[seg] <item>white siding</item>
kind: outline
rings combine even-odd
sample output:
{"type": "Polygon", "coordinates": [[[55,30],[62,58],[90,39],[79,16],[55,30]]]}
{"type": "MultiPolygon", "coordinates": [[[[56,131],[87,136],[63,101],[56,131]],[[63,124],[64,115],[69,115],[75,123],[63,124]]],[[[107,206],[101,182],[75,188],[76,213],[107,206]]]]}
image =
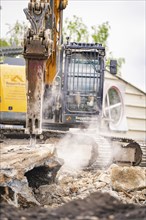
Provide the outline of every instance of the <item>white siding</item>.
{"type": "Polygon", "coordinates": [[[134,86],[133,86],[124,80],[123,80],[118,77],[110,75],[112,74],[107,73],[105,75],[105,85],[107,84],[115,85],[122,84],[125,89],[124,102],[125,106],[125,110],[126,118],[128,126],[128,131],[126,132],[120,132],[122,133],[116,132],[118,133],[113,132],[114,135],[119,136],[123,136],[129,138],[141,140],[146,140],[146,93],[143,92],[134,86]]]}
{"type": "Polygon", "coordinates": [[[146,97],[143,95],[142,94],[138,95],[130,94],[126,92],[125,99],[125,104],[126,106],[141,107],[145,108],[146,100],[145,99],[146,97]]]}
{"type": "Polygon", "coordinates": [[[133,109],[133,106],[128,106],[127,104],[126,108],[125,113],[126,111],[126,115],[128,118],[132,118],[135,119],[133,118],[138,119],[146,119],[146,108],[142,107],[134,107],[133,109]]]}
{"type": "Polygon", "coordinates": [[[135,119],[127,118],[128,122],[128,128],[129,130],[140,131],[145,131],[146,127],[146,120],[135,119]]]}

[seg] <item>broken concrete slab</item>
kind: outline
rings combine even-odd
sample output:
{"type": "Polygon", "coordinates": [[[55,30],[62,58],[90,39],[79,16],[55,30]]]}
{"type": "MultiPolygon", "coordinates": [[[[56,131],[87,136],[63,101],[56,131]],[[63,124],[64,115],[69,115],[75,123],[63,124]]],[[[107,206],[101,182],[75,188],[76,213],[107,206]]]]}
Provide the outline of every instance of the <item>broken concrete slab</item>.
{"type": "Polygon", "coordinates": [[[113,166],[110,170],[111,184],[112,188],[118,191],[125,190],[131,190],[135,188],[144,187],[146,186],[146,180],[145,169],[140,167],[127,167],[113,166]]]}
{"type": "MultiPolygon", "coordinates": [[[[33,194],[32,188],[28,186],[32,186],[31,177],[32,174],[28,175],[30,171],[36,168],[43,167],[47,168],[47,172],[49,172],[49,168],[53,169],[53,168],[59,164],[59,166],[57,167],[61,167],[61,165],[55,156],[55,151],[56,153],[55,146],[52,144],[36,144],[35,146],[25,145],[11,145],[5,146],[1,145],[0,165],[0,187],[4,188],[5,193],[2,197],[6,199],[4,200],[10,199],[8,194],[12,191],[13,191],[13,198],[14,200],[14,196],[16,201],[14,201],[15,204],[19,203],[20,197],[22,201],[23,200],[27,200],[25,201],[28,202],[34,203],[38,205],[39,204],[34,197],[33,194]]],[[[37,178],[35,174],[36,179],[39,179],[39,177],[43,174],[39,174],[37,178]]],[[[37,182],[36,180],[34,181],[37,182]]],[[[36,170],[35,173],[36,174],[36,170]]]]}

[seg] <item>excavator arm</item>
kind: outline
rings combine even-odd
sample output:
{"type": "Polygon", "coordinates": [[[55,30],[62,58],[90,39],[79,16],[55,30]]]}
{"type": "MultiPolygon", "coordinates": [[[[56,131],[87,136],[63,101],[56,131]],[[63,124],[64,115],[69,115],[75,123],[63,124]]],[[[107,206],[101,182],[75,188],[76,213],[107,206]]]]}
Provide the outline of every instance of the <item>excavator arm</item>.
{"type": "Polygon", "coordinates": [[[25,132],[31,134],[41,134],[42,130],[43,99],[45,84],[51,84],[57,72],[57,60],[59,56],[59,50],[58,48],[61,41],[62,31],[62,10],[67,6],[68,0],[31,0],[28,4],[28,8],[24,9],[25,14],[30,23],[30,27],[28,30],[24,39],[24,50],[23,54],[26,61],[26,68],[27,90],[27,106],[26,123],[26,127],[25,132]]]}

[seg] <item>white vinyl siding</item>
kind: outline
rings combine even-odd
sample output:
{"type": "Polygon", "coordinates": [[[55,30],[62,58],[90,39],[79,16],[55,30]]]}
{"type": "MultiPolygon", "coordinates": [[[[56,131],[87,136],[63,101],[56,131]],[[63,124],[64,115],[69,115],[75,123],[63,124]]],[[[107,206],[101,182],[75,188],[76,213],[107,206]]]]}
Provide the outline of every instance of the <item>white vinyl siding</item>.
{"type": "Polygon", "coordinates": [[[146,140],[146,93],[145,93],[139,89],[122,79],[120,77],[114,76],[106,72],[105,75],[105,80],[106,84],[118,85],[119,83],[123,85],[125,89],[124,99],[125,109],[125,113],[128,127],[128,131],[119,133],[114,131],[113,134],[113,135],[126,137],[129,138],[141,140],[146,140]]]}

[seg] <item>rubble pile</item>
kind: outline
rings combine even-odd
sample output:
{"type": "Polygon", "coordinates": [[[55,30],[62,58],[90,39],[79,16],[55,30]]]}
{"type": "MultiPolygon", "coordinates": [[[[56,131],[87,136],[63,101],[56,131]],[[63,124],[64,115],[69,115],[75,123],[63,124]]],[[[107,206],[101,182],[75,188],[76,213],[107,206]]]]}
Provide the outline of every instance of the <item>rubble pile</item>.
{"type": "MultiPolygon", "coordinates": [[[[25,147],[29,140],[19,140],[19,144],[23,144],[20,149],[19,145],[14,147],[17,142],[16,140],[10,140],[11,146],[10,146],[8,141],[0,145],[4,156],[2,157],[3,165],[1,171],[2,178],[1,177],[2,185],[1,190],[4,191],[2,195],[3,200],[18,207],[26,207],[26,204],[21,204],[19,203],[19,199],[14,195],[9,198],[9,194],[11,194],[10,186],[13,190],[12,186],[19,181],[15,181],[19,176],[21,177],[19,183],[23,183],[21,179],[25,179],[26,185],[22,184],[23,188],[20,188],[21,194],[26,194],[27,198],[26,203],[28,203],[28,196],[30,200],[30,195],[28,195],[24,189],[25,185],[31,192],[31,196],[37,202],[34,206],[38,205],[53,209],[78,199],[82,200],[97,192],[102,193],[107,193],[123,204],[128,204],[145,205],[146,197],[146,168],[143,167],[121,166],[114,164],[107,168],[102,169],[95,164],[91,167],[79,169],[78,170],[72,167],[69,167],[64,163],[60,170],[55,171],[55,179],[53,176],[54,172],[53,171],[54,161],[50,158],[48,161],[48,152],[47,147],[50,143],[53,149],[56,139],[52,139],[46,146],[42,148],[40,143],[39,147],[39,154],[36,150],[32,157],[33,146],[29,149],[25,147]],[[10,173],[9,170],[15,171],[11,181],[7,178],[8,183],[2,179],[10,173]],[[9,166],[10,162],[14,162],[13,169],[9,166]],[[40,161],[44,153],[46,160],[40,161]],[[41,172],[46,170],[46,166],[50,166],[47,172],[41,172]],[[18,155],[13,155],[18,148],[18,155]],[[23,161],[26,166],[21,165],[22,159],[23,161]],[[36,162],[38,166],[33,166],[36,162]],[[8,158],[13,158],[13,160],[9,160],[8,158]],[[9,189],[10,193],[6,193],[9,189]]],[[[77,158],[71,161],[69,157],[67,160],[72,162],[76,162],[77,158]]]]}
{"type": "Polygon", "coordinates": [[[93,169],[88,169],[76,172],[75,171],[71,173],[67,172],[62,172],[58,173],[57,182],[50,185],[43,185],[38,188],[34,190],[35,196],[40,203],[41,204],[48,208],[55,208],[76,199],[83,199],[91,194],[96,192],[107,193],[121,202],[125,204],[129,204],[131,203],[139,205],[144,205],[146,200],[146,193],[145,172],[145,168],[137,167],[121,167],[117,165],[113,164],[109,168],[105,170],[93,169]]]}
{"type": "Polygon", "coordinates": [[[18,220],[44,220],[48,219],[55,220],[117,220],[115,219],[122,220],[129,220],[127,219],[136,220],[145,220],[146,213],[145,206],[139,206],[132,204],[123,204],[119,201],[111,196],[107,193],[103,193],[97,192],[92,194],[84,199],[78,199],[74,200],[55,209],[50,210],[49,208],[35,207],[30,209],[24,210],[26,209],[18,209],[13,206],[2,204],[0,204],[0,212],[1,220],[11,219],[18,220]]]}

